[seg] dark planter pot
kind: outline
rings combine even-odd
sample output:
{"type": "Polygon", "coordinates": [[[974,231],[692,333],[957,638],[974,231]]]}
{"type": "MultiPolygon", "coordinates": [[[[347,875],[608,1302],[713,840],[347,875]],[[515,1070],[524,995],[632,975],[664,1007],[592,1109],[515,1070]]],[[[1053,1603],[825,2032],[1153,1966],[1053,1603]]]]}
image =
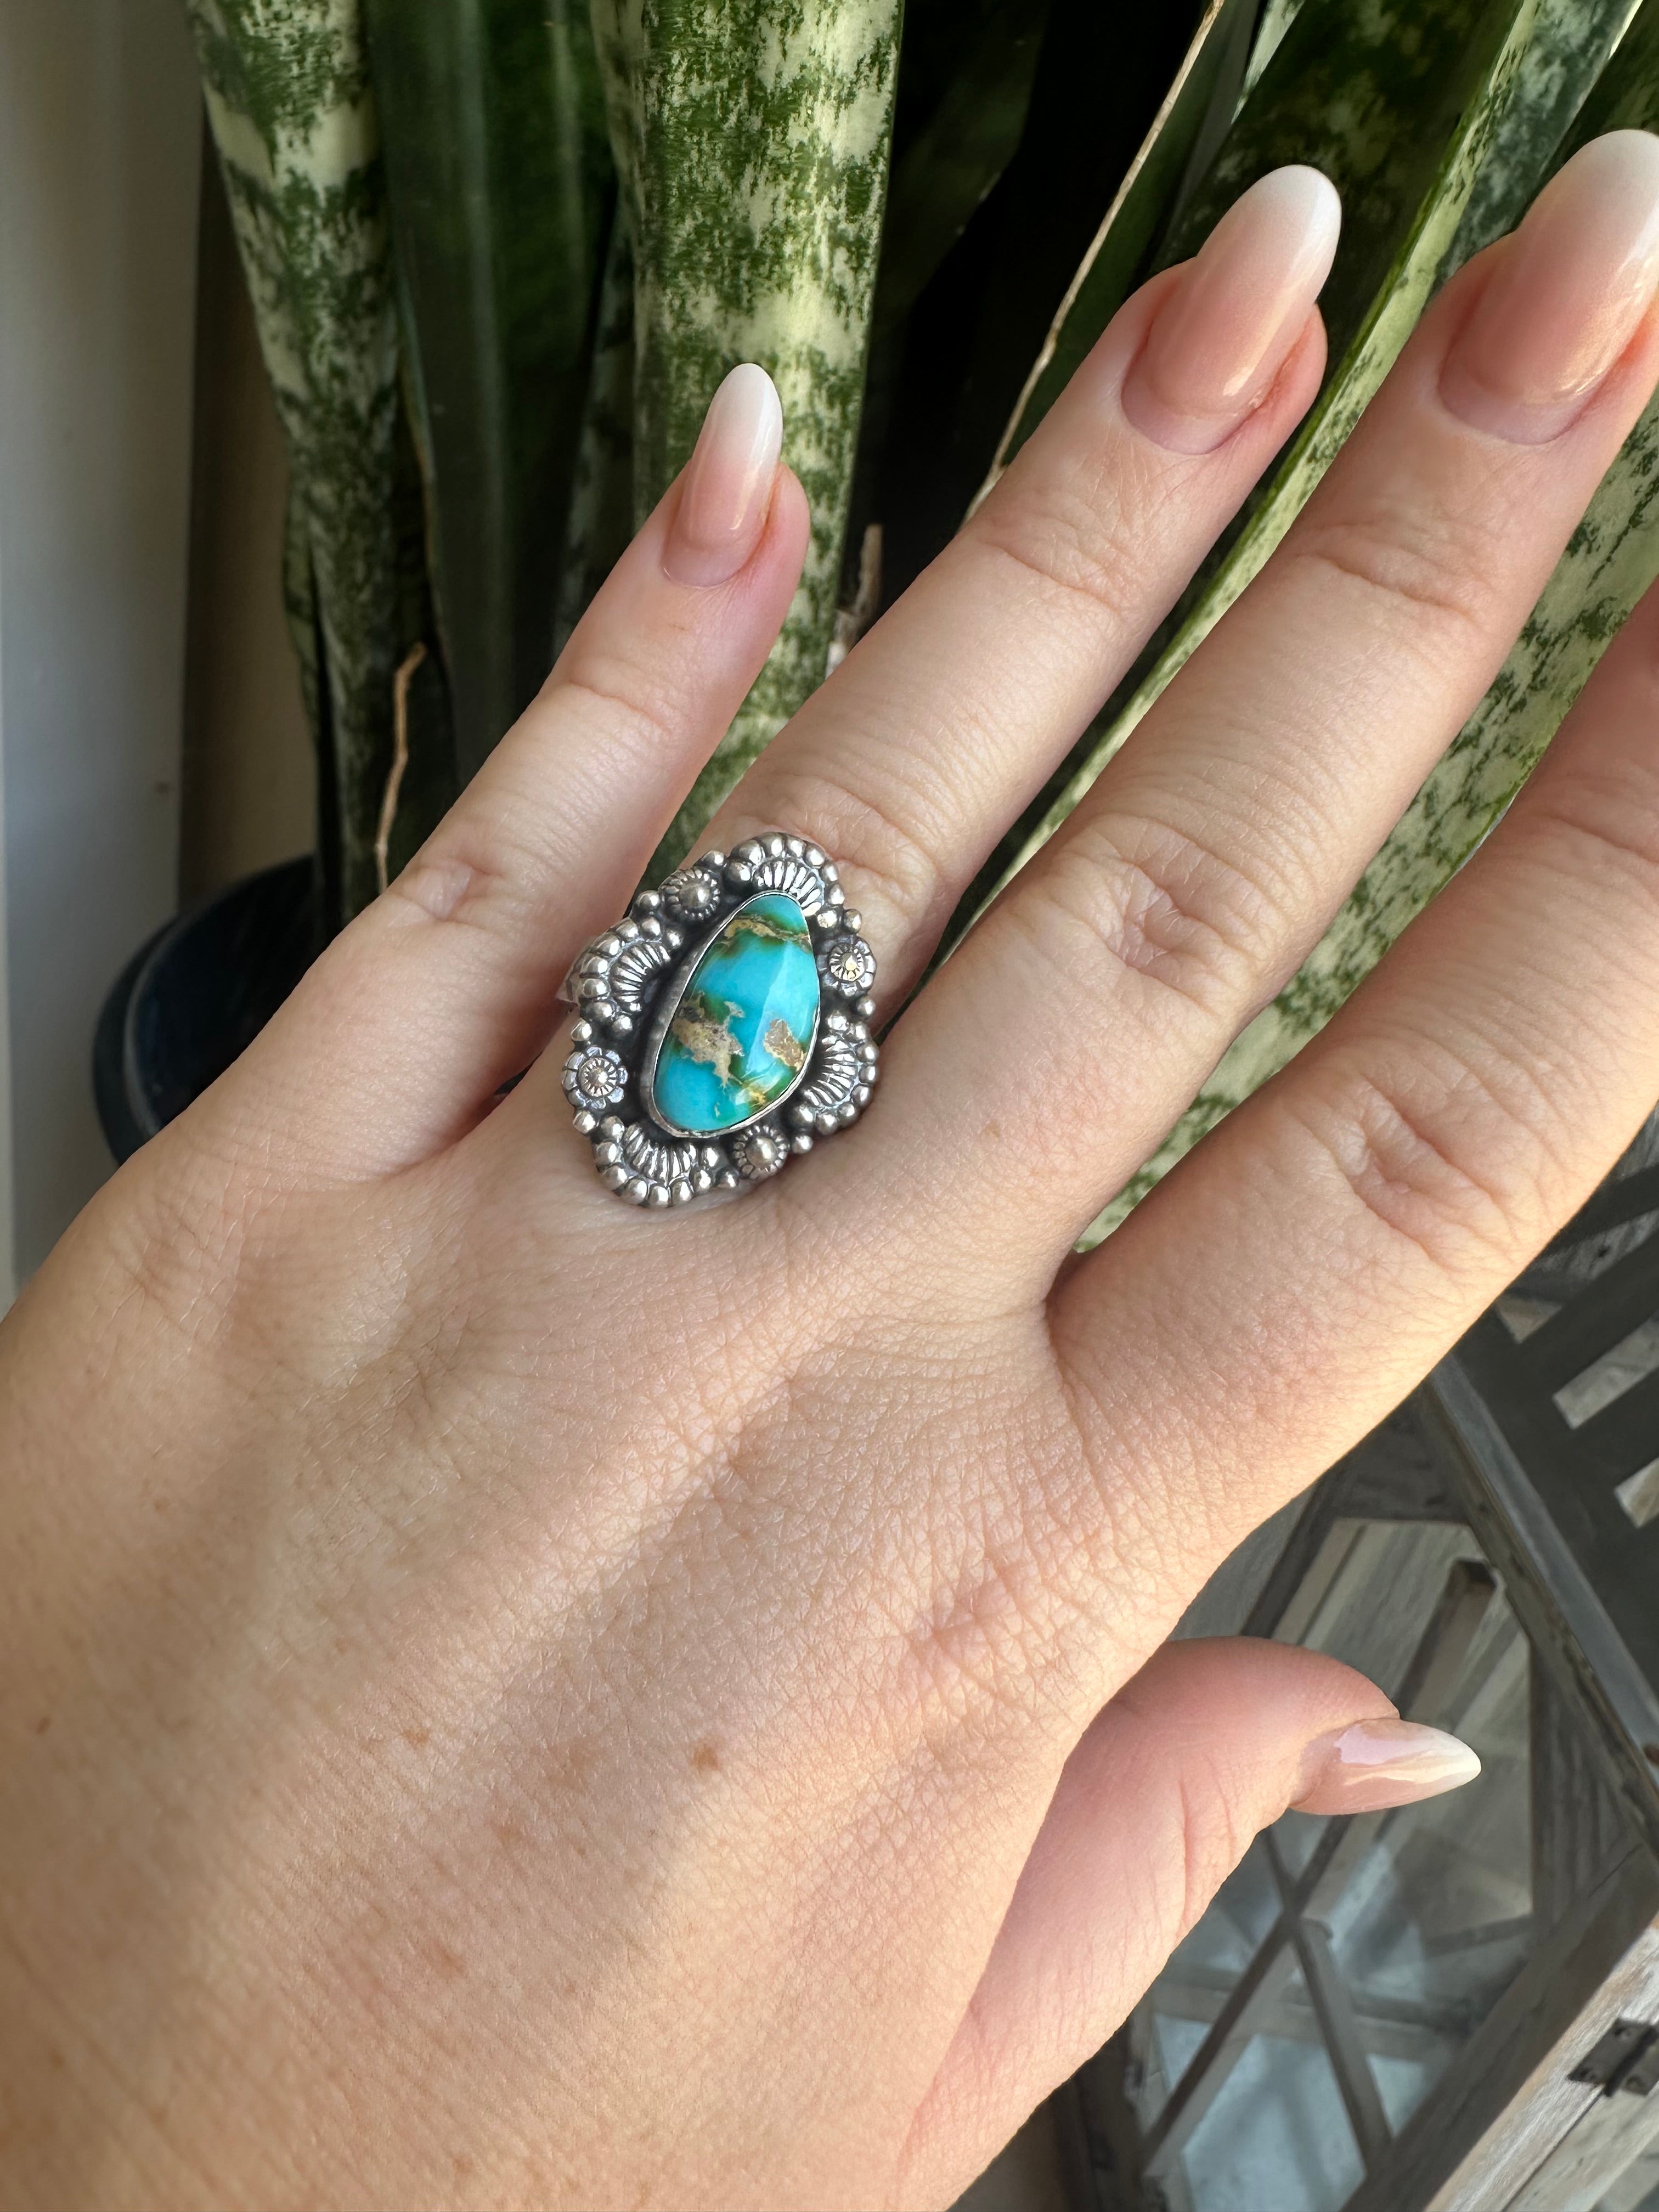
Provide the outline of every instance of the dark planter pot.
{"type": "Polygon", "coordinates": [[[321,915],[315,866],[308,857],[265,870],[210,897],[171,921],[137,953],[108,995],[96,1029],[94,1054],[94,1091],[100,1123],[118,1164],[124,1161],[200,1095],[241,1054],[284,1000],[321,948],[321,915]]]}

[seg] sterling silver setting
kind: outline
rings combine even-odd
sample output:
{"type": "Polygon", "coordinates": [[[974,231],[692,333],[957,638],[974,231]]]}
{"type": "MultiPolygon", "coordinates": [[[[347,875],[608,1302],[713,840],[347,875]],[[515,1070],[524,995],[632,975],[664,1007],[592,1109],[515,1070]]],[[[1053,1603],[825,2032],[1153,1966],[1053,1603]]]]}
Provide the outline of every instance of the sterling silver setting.
{"type": "Polygon", "coordinates": [[[877,964],[857,912],[848,907],[835,865],[819,848],[798,836],[774,830],[726,853],[708,851],[635,896],[626,916],[592,940],[570,968],[562,994],[579,1012],[561,1080],[579,1133],[591,1140],[596,1170],[605,1185],[629,1203],[661,1211],[715,1192],[750,1190],[774,1179],[793,1158],[856,1122],[868,1104],[878,1074],[879,1049],[872,1033],[877,964]],[[648,1111],[649,1079],[665,1030],[697,964],[738,909],[765,891],[795,900],[808,925],[818,976],[819,1010],[810,1053],[788,1092],[744,1124],[715,1136],[701,1137],[662,1127],[648,1111]]]}

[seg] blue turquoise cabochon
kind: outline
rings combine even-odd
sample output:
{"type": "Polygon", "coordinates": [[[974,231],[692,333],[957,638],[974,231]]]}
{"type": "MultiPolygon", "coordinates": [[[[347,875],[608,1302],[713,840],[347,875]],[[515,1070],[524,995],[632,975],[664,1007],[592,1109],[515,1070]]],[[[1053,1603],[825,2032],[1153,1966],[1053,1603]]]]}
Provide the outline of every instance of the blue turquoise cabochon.
{"type": "Polygon", "coordinates": [[[674,1005],[646,1082],[646,1107],[666,1131],[688,1136],[713,1137],[736,1132],[779,1106],[804,1078],[817,1034],[821,986],[805,915],[795,898],[772,891],[750,898],[735,911],[702,954],[674,1005]]]}

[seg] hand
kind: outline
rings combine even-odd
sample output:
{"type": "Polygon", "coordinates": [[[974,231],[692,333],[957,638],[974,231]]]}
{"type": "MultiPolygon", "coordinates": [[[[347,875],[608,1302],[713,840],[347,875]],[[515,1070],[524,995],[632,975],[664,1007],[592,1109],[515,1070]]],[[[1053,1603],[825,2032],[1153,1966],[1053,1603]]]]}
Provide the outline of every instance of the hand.
{"type": "MultiPolygon", "coordinates": [[[[758,371],[723,386],[696,455],[594,605],[541,696],[402,880],[334,945],[244,1060],[115,1179],[64,1239],[1,1334],[0,2201],[14,2208],[944,2205],[1041,2099],[1112,2031],[1257,1829],[1291,1802],[1352,1808],[1465,1779],[1474,1763],[1334,1662],[1270,1644],[1159,1646],[1215,1565],[1396,1403],[1593,1186],[1650,1106],[1659,1056],[1659,607],[1637,617],[1506,823],[1325,1034],[1085,1260],[1066,1257],[1254,1012],[1285,981],[1485,688],[1659,373],[1659,142],[1626,133],[1583,153],[1522,226],[1447,289],[1289,539],[1054,841],[894,1027],[867,1121],[741,1201],[646,1214],[602,1189],[560,1093],[555,991],[573,952],[614,915],[764,656],[795,585],[808,520],[758,371]]],[[[1295,170],[1247,194],[1198,258],[1132,300],[993,497],[746,776],[709,842],[785,825],[837,856],[897,1007],[988,849],[1084,727],[1316,391],[1334,195],[1295,170]]]]}

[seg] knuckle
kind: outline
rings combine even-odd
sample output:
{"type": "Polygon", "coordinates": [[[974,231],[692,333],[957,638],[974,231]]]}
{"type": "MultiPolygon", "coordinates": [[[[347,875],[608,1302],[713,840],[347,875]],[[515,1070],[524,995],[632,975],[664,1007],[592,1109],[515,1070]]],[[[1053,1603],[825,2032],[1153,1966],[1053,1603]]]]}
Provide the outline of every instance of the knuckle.
{"type": "Polygon", "coordinates": [[[1182,1727],[1137,1676],[1121,1688],[1115,1701],[1116,1768],[1131,1784],[1139,1784],[1157,1811],[1160,1847],[1147,1856],[1151,1909],[1160,1947],[1172,1949],[1196,1924],[1259,1832],[1235,1763],[1197,1730],[1182,1727]]]}
{"type": "MultiPolygon", "coordinates": [[[[1571,775],[1552,777],[1510,826],[1511,852],[1532,851],[1568,881],[1595,884],[1601,896],[1610,884],[1651,900],[1659,891],[1659,788],[1643,764],[1633,773],[1620,773],[1622,763],[1600,763],[1575,759],[1571,775]]],[[[1655,669],[1654,704],[1659,707],[1659,669],[1655,669]]]]}
{"type": "Polygon", "coordinates": [[[964,542],[992,559],[1017,568],[1046,592],[1120,627],[1128,627],[1138,564],[1121,497],[1115,487],[1095,483],[1085,475],[1078,484],[1004,506],[990,501],[968,526],[964,542]]]}
{"type": "Polygon", "coordinates": [[[1425,621],[1460,641],[1471,630],[1485,638],[1492,617],[1492,576],[1503,569],[1503,556],[1492,526],[1474,511],[1464,514],[1381,499],[1348,511],[1307,516],[1286,550],[1293,562],[1306,563],[1326,586],[1334,579],[1371,603],[1382,621],[1425,643],[1425,621]]]}
{"type": "Polygon", "coordinates": [[[259,1200],[239,1172],[186,1142],[179,1132],[167,1132],[123,1188],[124,1202],[108,1208],[111,1300],[116,1315],[126,1309],[160,1324],[193,1349],[211,1346],[224,1335],[235,1303],[245,1254],[259,1200]]]}
{"type": "Polygon", "coordinates": [[[975,1559],[962,1563],[902,1629],[901,1662],[895,1686],[899,1705],[962,1721],[970,1714],[1000,1711],[1029,1719],[1040,1706],[1029,1650],[1042,1604],[1034,1564],[1018,1549],[988,1547],[975,1559]]]}
{"type": "Polygon", "coordinates": [[[858,872],[858,902],[866,908],[878,900],[912,927],[945,903],[953,881],[941,857],[956,842],[946,799],[933,798],[915,786],[897,782],[896,770],[884,764],[880,788],[855,789],[848,780],[813,762],[795,762],[745,797],[744,816],[732,838],[777,828],[809,838],[842,867],[858,872]],[[767,811],[764,822],[754,814],[757,804],[767,811]]]}
{"type": "Polygon", "coordinates": [[[490,934],[512,933],[529,902],[527,872],[514,866],[516,855],[497,834],[483,832],[462,812],[446,825],[439,838],[415,856],[388,884],[386,897],[395,905],[412,909],[425,921],[480,927],[490,934]]]}
{"type": "MultiPolygon", "coordinates": [[[[561,880],[570,862],[568,822],[545,819],[533,805],[471,807],[465,801],[388,885],[383,901],[409,920],[464,933],[446,938],[453,951],[475,965],[480,977],[493,972],[504,948],[522,958],[523,947],[543,935],[548,886],[561,880]]],[[[564,957],[574,957],[580,945],[566,943],[564,957]]]]}
{"type": "Polygon", "coordinates": [[[902,1741],[940,1753],[1013,1722],[1022,1727],[1052,1711],[1059,1654],[1067,1626],[1094,1592],[1096,1567],[1104,1545],[1087,1540],[1098,1518],[1097,1492],[1068,1424],[1044,1419],[1033,1426],[1019,1377],[994,1354],[983,1358],[967,1346],[982,1341],[976,1333],[954,1354],[964,1375],[973,1367],[982,1412],[1007,1429],[1007,1449],[993,1468],[969,1476],[955,1466],[957,1449],[934,1435],[917,1448],[936,1468],[938,1495],[950,1498],[949,1511],[938,1522],[908,1525],[900,1548],[890,1544],[868,1601],[879,1654],[868,1679],[876,1705],[902,1741]]]}
{"type": "Polygon", "coordinates": [[[1553,1190],[1561,1179],[1553,1114],[1534,1083],[1516,1066],[1482,1074],[1443,1051],[1418,1054],[1404,1075],[1388,1074],[1356,1060],[1331,1069],[1298,1109],[1301,1122],[1367,1214],[1394,1241],[1413,1248],[1454,1285],[1488,1285],[1495,1267],[1512,1273],[1555,1216],[1553,1190]]]}
{"type": "Polygon", "coordinates": [[[661,758],[664,749],[683,744],[688,702],[673,681],[628,657],[591,647],[575,653],[571,647],[548,680],[540,699],[596,724],[608,741],[635,744],[644,757],[661,758]]]}
{"type": "Polygon", "coordinates": [[[1212,1019],[1235,1018],[1242,1003],[1254,1000],[1280,957],[1288,929],[1279,900],[1236,863],[1182,831],[1146,817],[1095,820],[1075,831],[1030,889],[1025,919],[1043,935],[1045,957],[1076,971],[1086,989],[1097,990],[1103,958],[1115,983],[1125,974],[1139,976],[1212,1019]]]}
{"type": "Polygon", "coordinates": [[[623,655],[572,645],[513,734],[425,844],[386,887],[392,906],[428,921],[459,923],[518,939],[532,922],[550,883],[569,865],[575,822],[587,809],[547,806],[544,744],[574,734],[585,741],[575,748],[565,744],[568,778],[582,776],[584,761],[604,760],[606,778],[625,785],[634,771],[641,788],[651,789],[659,779],[661,761],[684,750],[688,703],[670,679],[623,655]]]}

